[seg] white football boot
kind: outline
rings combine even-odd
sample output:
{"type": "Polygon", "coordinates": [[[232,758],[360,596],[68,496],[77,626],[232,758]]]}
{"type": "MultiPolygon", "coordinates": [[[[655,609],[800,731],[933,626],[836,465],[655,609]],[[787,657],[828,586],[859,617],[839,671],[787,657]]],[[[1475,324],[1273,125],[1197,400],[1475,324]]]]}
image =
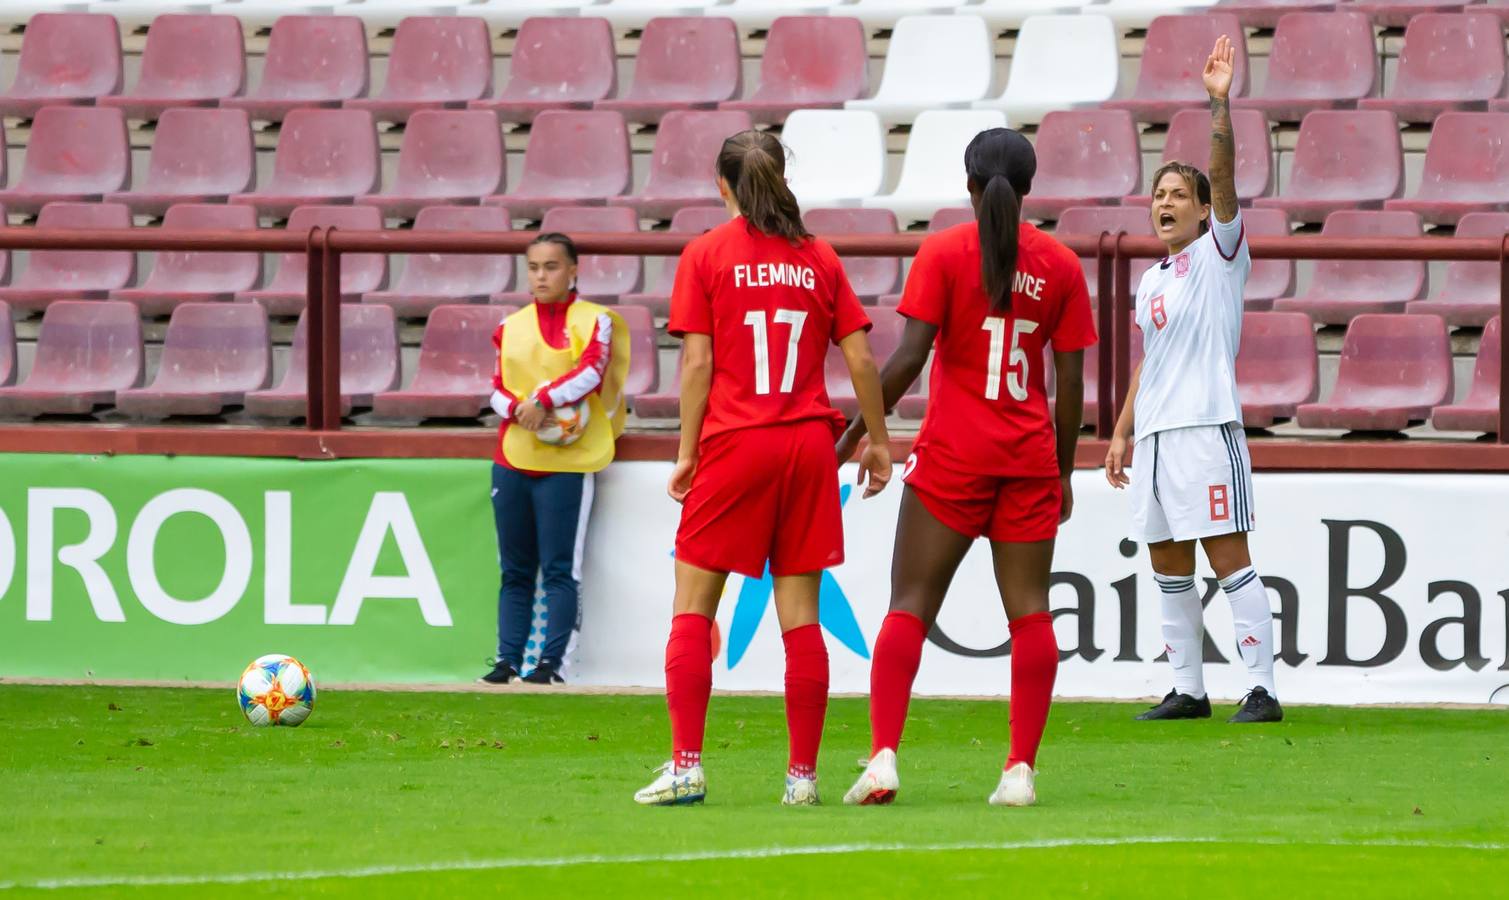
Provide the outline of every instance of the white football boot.
{"type": "Polygon", "coordinates": [[[820,804],[816,781],[816,778],[799,778],[787,774],[784,793],[781,801],[782,805],[791,806],[815,806],[820,804]]]}
{"type": "Polygon", "coordinates": [[[896,765],[896,754],[894,750],[881,749],[868,763],[864,771],[854,785],[846,794],[843,801],[847,805],[887,805],[893,801],[899,788],[899,781],[896,765]]]}
{"type": "Polygon", "coordinates": [[[1020,807],[1031,806],[1036,803],[1035,784],[1035,771],[1024,762],[1019,762],[1003,772],[998,786],[988,801],[991,805],[1020,807]]]}
{"type": "Polygon", "coordinates": [[[662,806],[696,804],[704,801],[706,792],[705,778],[702,766],[696,765],[678,773],[673,762],[667,762],[657,770],[660,774],[652,783],[636,792],[634,799],[637,804],[662,806]]]}

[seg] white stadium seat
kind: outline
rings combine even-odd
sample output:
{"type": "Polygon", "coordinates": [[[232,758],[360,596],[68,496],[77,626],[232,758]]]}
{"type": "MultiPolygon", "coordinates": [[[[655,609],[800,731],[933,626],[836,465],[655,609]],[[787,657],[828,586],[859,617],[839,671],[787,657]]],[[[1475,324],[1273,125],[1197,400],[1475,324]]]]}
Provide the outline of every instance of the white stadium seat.
{"type": "Polygon", "coordinates": [[[1218,0],[1110,0],[1087,10],[1111,18],[1120,31],[1147,28],[1154,18],[1165,15],[1188,14],[1197,14],[1216,5],[1218,0]]]}
{"type": "MultiPolygon", "coordinates": [[[[205,14],[211,12],[214,0],[199,0],[195,3],[188,0],[97,0],[87,5],[87,12],[113,15],[117,20],[121,31],[125,33],[150,24],[155,17],[162,14],[205,14]]],[[[0,2],[0,7],[10,7],[8,3],[0,2]]]]}
{"type": "Polygon", "coordinates": [[[1001,97],[975,102],[975,109],[1001,109],[1015,125],[1038,123],[1047,112],[1104,102],[1116,95],[1120,68],[1119,36],[1109,17],[1089,15],[1031,16],[1021,26],[1005,90],[1001,97]]]}
{"type": "Polygon", "coordinates": [[[76,2],[67,2],[67,0],[0,0],[0,22],[8,25],[19,24],[23,25],[34,15],[40,13],[72,13],[87,12],[89,4],[83,0],[76,2]]]}
{"type": "Polygon", "coordinates": [[[718,7],[727,0],[610,0],[595,10],[591,14],[608,18],[616,29],[642,29],[652,18],[669,17],[696,16],[700,15],[715,16],[721,15],[718,7]]]}
{"type": "Polygon", "coordinates": [[[279,18],[285,15],[328,15],[349,13],[347,0],[325,0],[319,3],[308,0],[220,0],[210,11],[216,14],[234,15],[241,19],[243,28],[250,32],[263,27],[270,27],[279,18]]]}
{"type": "Polygon", "coordinates": [[[889,124],[910,122],[924,111],[946,108],[963,108],[989,94],[995,62],[992,40],[982,19],[960,16],[917,16],[903,18],[898,22],[890,40],[880,86],[872,98],[847,101],[846,108],[875,111],[889,124]]]}
{"type": "Polygon", "coordinates": [[[900,19],[910,16],[948,15],[967,5],[971,0],[857,0],[853,4],[845,6],[843,13],[829,12],[833,15],[843,15],[858,18],[870,29],[885,29],[894,28],[900,19]]]}
{"type": "Polygon", "coordinates": [[[395,27],[404,18],[415,16],[440,16],[471,15],[471,8],[475,0],[358,0],[341,12],[360,17],[370,27],[386,28],[395,27]]]}
{"type": "Polygon", "coordinates": [[[476,4],[467,8],[466,14],[486,19],[491,27],[516,28],[526,19],[535,17],[596,16],[605,0],[480,0],[476,4]]]}
{"type": "Polygon", "coordinates": [[[874,112],[847,110],[796,110],[789,115],[782,130],[782,140],[790,150],[786,177],[802,208],[855,206],[879,193],[884,184],[886,151],[885,130],[879,117],[874,112]]]}
{"type": "Polygon", "coordinates": [[[1072,14],[1078,11],[1093,12],[1099,7],[1092,5],[1096,0],[983,0],[983,2],[958,8],[955,14],[979,16],[984,19],[991,30],[995,32],[1019,29],[1028,16],[1072,14]]]}
{"type": "Polygon", "coordinates": [[[911,130],[898,184],[894,193],[861,201],[863,207],[891,209],[903,230],[912,222],[929,219],[940,208],[969,206],[963,163],[964,150],[975,135],[984,130],[1007,125],[1006,116],[998,110],[931,110],[919,115],[911,130]]]}
{"type": "Polygon", "coordinates": [[[775,19],[784,16],[803,16],[844,15],[843,9],[849,8],[840,0],[733,0],[733,2],[718,7],[715,12],[718,16],[731,18],[742,31],[768,29],[775,19]]]}

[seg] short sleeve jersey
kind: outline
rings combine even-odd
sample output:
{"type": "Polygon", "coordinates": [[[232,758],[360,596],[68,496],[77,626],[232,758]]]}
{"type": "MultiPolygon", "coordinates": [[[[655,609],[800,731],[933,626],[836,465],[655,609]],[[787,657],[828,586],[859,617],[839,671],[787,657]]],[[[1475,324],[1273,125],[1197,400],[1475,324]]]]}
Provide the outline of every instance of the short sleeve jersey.
{"type": "Polygon", "coordinates": [[[1136,440],[1163,430],[1242,421],[1241,405],[1236,386],[1235,363],[1240,343],[1245,283],[1252,266],[1240,211],[1231,222],[1221,223],[1212,214],[1210,229],[1180,252],[1149,268],[1143,275],[1136,296],[1136,323],[1142,335],[1144,354],[1134,412],[1136,440]]]}
{"type": "Polygon", "coordinates": [[[1009,311],[994,312],[982,285],[981,252],[977,223],[969,222],[942,231],[924,240],[909,273],[899,312],[938,327],[930,380],[928,409],[914,447],[929,454],[929,461],[969,473],[1007,477],[1042,477],[1058,475],[1053,422],[1048,409],[1044,370],[1046,346],[1065,353],[1091,347],[1097,340],[1082,268],[1077,257],[1061,243],[1026,222],[1020,226],[1018,262],[1009,311]]]}
{"type": "Polygon", "coordinates": [[[818,418],[830,420],[837,434],[845,419],[830,404],[825,385],[825,360],[830,346],[870,324],[834,250],[825,242],[814,238],[795,246],[785,238],[761,234],[739,216],[693,240],[682,253],[672,292],[669,332],[678,337],[693,332],[712,336],[713,368],[710,394],[702,434],[704,439],[733,429],[788,423],[818,418]]]}

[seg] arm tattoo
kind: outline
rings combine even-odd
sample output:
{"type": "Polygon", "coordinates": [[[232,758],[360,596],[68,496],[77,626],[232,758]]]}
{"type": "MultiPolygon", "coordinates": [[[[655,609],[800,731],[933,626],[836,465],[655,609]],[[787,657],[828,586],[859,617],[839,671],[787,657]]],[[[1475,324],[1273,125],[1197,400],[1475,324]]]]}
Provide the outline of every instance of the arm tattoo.
{"type": "Polygon", "coordinates": [[[1234,137],[1228,98],[1211,98],[1212,122],[1210,176],[1213,211],[1221,221],[1231,221],[1237,213],[1238,205],[1234,179],[1235,157],[1234,137]]]}

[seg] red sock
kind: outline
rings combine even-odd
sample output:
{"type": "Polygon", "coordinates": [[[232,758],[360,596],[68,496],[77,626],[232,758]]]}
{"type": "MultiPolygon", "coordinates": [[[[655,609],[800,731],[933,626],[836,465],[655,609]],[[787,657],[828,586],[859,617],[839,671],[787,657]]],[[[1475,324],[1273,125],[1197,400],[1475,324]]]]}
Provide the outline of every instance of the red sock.
{"type": "Polygon", "coordinates": [[[691,612],[674,616],[666,651],[666,695],[672,733],[674,763],[679,770],[700,764],[712,676],[711,619],[691,612]]]}
{"type": "Polygon", "coordinates": [[[1033,768],[1048,716],[1059,659],[1051,612],[1042,612],[1021,617],[1009,623],[1011,638],[1010,748],[1006,768],[1022,761],[1033,768]]]}
{"type": "Polygon", "coordinates": [[[871,675],[870,717],[872,732],[871,757],[883,749],[897,750],[904,727],[913,683],[918,670],[927,628],[920,618],[905,611],[890,611],[885,618],[875,644],[871,675]]]}
{"type": "Polygon", "coordinates": [[[812,624],[791,629],[783,634],[786,655],[785,700],[789,739],[788,774],[794,777],[813,778],[824,724],[829,688],[829,660],[820,625],[812,624]]]}

